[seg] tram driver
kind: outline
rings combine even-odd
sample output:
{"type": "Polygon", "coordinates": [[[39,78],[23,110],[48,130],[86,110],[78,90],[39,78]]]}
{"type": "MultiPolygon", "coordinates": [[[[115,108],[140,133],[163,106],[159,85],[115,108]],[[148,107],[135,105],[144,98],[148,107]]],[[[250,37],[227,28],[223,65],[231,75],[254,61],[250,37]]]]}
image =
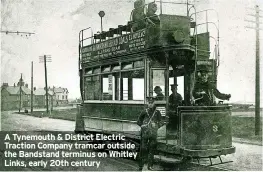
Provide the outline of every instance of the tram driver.
{"type": "Polygon", "coordinates": [[[200,77],[195,84],[193,91],[193,96],[195,99],[195,104],[201,106],[208,106],[215,105],[214,98],[213,100],[213,95],[219,99],[224,100],[228,100],[231,98],[231,94],[224,94],[219,92],[213,84],[209,82],[208,78],[209,76],[208,74],[209,70],[207,66],[203,65],[201,65],[200,68],[199,73],[200,71],[200,77]]]}

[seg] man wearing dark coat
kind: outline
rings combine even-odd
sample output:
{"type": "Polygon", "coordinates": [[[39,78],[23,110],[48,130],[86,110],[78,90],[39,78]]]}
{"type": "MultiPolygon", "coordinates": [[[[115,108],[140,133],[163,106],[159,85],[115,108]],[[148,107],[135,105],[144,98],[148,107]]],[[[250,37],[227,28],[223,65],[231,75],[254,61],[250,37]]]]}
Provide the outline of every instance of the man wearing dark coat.
{"type": "Polygon", "coordinates": [[[231,95],[230,94],[226,94],[220,93],[217,89],[208,79],[208,75],[209,69],[208,70],[207,66],[204,65],[199,67],[200,69],[200,77],[195,84],[193,91],[193,96],[195,99],[195,104],[201,106],[208,106],[215,105],[215,103],[213,97],[214,96],[218,98],[219,99],[225,100],[229,100],[231,97],[231,95]]]}
{"type": "Polygon", "coordinates": [[[139,164],[139,168],[140,172],[142,170],[145,163],[148,163],[148,170],[152,170],[154,158],[154,153],[156,149],[157,141],[157,131],[161,126],[161,115],[160,111],[156,109],[156,105],[155,105],[153,97],[147,97],[148,104],[146,109],[142,111],[138,119],[137,123],[141,128],[141,140],[140,149],[139,164]]]}
{"type": "Polygon", "coordinates": [[[169,109],[168,114],[169,118],[168,129],[176,129],[178,128],[179,120],[178,116],[177,115],[177,107],[182,105],[182,100],[183,102],[182,96],[177,92],[177,88],[178,84],[172,84],[171,87],[172,94],[169,97],[169,103],[168,101],[169,105],[168,107],[169,109]]]}
{"type": "Polygon", "coordinates": [[[174,85],[173,83],[171,86],[171,89],[172,93],[169,97],[169,110],[174,111],[176,111],[178,106],[181,106],[182,104],[182,96],[177,92],[177,88],[178,84],[174,85]]]}

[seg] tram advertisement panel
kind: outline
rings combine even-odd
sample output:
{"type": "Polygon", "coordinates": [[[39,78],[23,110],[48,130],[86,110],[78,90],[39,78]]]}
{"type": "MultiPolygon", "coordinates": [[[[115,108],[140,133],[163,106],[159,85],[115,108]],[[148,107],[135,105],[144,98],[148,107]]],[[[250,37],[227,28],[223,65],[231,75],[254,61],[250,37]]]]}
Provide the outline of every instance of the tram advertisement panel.
{"type": "Polygon", "coordinates": [[[83,47],[82,50],[82,61],[83,63],[91,61],[95,61],[101,58],[105,58],[116,55],[124,53],[127,53],[140,50],[145,48],[145,29],[133,33],[127,34],[126,34],[122,36],[107,40],[94,44],[87,46],[83,47]]]}

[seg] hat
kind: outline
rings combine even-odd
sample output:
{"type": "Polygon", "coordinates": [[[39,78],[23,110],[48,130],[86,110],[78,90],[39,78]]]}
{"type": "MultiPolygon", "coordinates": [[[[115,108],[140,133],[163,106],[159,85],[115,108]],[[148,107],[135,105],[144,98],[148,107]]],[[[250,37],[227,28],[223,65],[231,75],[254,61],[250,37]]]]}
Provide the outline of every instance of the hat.
{"type": "Polygon", "coordinates": [[[177,87],[179,85],[177,84],[172,84],[169,86],[173,87],[177,87]]]}
{"type": "Polygon", "coordinates": [[[160,90],[161,92],[162,90],[160,86],[156,86],[154,89],[154,91],[160,90]]]}
{"type": "Polygon", "coordinates": [[[146,99],[148,102],[154,102],[155,101],[154,97],[147,96],[146,99]]]}

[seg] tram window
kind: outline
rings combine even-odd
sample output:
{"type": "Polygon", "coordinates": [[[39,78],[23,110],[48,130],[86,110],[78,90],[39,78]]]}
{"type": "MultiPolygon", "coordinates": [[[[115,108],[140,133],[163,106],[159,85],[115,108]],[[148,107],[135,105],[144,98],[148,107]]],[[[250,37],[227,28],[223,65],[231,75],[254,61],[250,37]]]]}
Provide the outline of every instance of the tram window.
{"type": "Polygon", "coordinates": [[[85,74],[92,74],[92,69],[85,69],[85,74]]]}
{"type": "Polygon", "coordinates": [[[120,71],[121,67],[118,65],[112,67],[112,71],[120,71]]]}
{"type": "Polygon", "coordinates": [[[133,92],[132,90],[133,94],[133,100],[144,100],[144,78],[133,78],[133,88],[132,86],[133,92]]]}
{"type": "Polygon", "coordinates": [[[133,64],[131,63],[126,63],[128,64],[123,64],[122,70],[123,69],[132,69],[133,68],[133,64]]]}
{"type": "Polygon", "coordinates": [[[100,68],[95,68],[93,71],[94,74],[96,74],[100,73],[101,69],[100,71],[100,68]]]}
{"type": "Polygon", "coordinates": [[[114,84],[115,82],[115,77],[111,74],[109,75],[102,75],[103,79],[102,80],[102,95],[103,93],[102,98],[104,100],[113,100],[115,91],[114,92],[115,88],[114,84]]]}
{"type": "Polygon", "coordinates": [[[140,68],[144,66],[144,61],[142,60],[140,61],[138,61],[134,62],[134,68],[140,68]]]}
{"type": "MultiPolygon", "coordinates": [[[[182,76],[178,77],[177,78],[177,85],[178,83],[177,91],[180,95],[181,93],[181,95],[184,100],[184,77],[182,76]]],[[[170,77],[169,80],[169,85],[175,84],[174,83],[174,77],[170,77]]],[[[169,95],[173,94],[172,93],[171,88],[169,88],[169,95]]]]}
{"type": "Polygon", "coordinates": [[[123,100],[128,100],[128,86],[129,82],[128,84],[128,78],[123,78],[123,100]]]}
{"type": "Polygon", "coordinates": [[[99,76],[94,76],[90,77],[86,77],[85,80],[85,88],[84,86],[85,92],[85,99],[88,100],[99,100],[100,94],[100,81],[99,76]]]}
{"type": "MultiPolygon", "coordinates": [[[[122,78],[123,82],[122,89],[123,87],[122,94],[122,100],[144,100],[144,70],[138,70],[136,71],[122,72],[122,78]]],[[[119,90],[120,92],[121,95],[121,90],[119,90]]],[[[118,94],[117,92],[116,94],[118,94]]]]}
{"type": "Polygon", "coordinates": [[[165,100],[165,74],[165,70],[161,69],[154,69],[153,71],[152,69],[152,74],[153,90],[153,96],[158,98],[158,100],[165,100]]]}

